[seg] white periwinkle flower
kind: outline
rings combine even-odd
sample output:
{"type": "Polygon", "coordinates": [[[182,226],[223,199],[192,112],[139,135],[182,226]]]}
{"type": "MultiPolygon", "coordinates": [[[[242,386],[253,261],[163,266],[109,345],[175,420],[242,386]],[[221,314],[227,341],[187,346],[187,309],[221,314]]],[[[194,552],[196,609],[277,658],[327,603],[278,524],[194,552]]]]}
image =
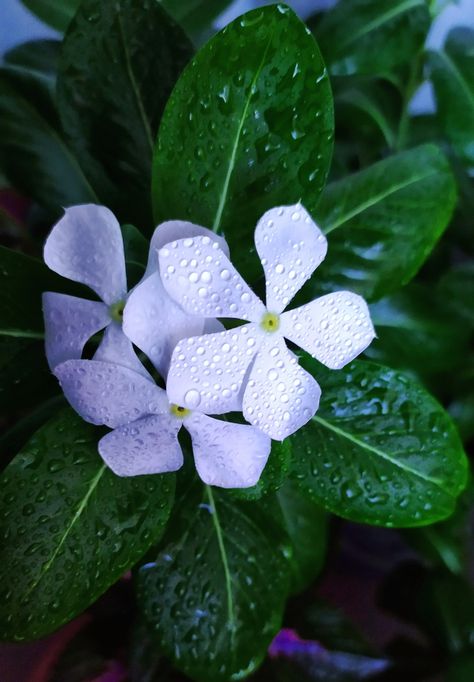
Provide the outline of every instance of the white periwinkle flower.
{"type": "MultiPolygon", "coordinates": [[[[176,341],[186,335],[204,333],[204,318],[187,315],[167,294],[162,285],[158,270],[157,249],[170,240],[189,236],[213,234],[208,230],[183,221],[170,221],[157,227],[151,241],[147,268],[141,282],[128,294],[123,241],[119,223],[111,211],[103,206],[90,204],[69,208],[51,231],[44,248],[44,260],[51,269],[67,278],[87,285],[100,297],[101,301],[93,301],[53,292],[43,293],[46,354],[51,370],[65,360],[80,358],[85,344],[94,334],[105,328],[105,334],[93,359],[120,363],[146,376],[148,374],[133,350],[131,341],[148,355],[162,375],[167,370],[170,355],[176,341]]],[[[224,251],[229,247],[221,238],[219,242],[224,251]]]]}
{"type": "Polygon", "coordinates": [[[171,401],[185,407],[215,414],[226,413],[237,392],[243,397],[243,414],[248,421],[274,439],[281,440],[290,435],[307,422],[317,411],[321,390],[314,378],[299,366],[297,359],[286,347],[285,338],[295,343],[329,368],[339,369],[352,360],[366,348],[375,336],[367,305],[359,295],[344,291],[326,295],[296,309],[283,312],[296,293],[324,259],[327,249],[327,239],[300,204],[294,206],[274,208],[265,214],[256,226],[255,243],[266,276],[266,307],[248,286],[233,266],[215,239],[208,236],[190,237],[169,243],[159,251],[160,269],[166,291],[190,314],[213,318],[238,318],[251,323],[224,332],[189,338],[178,342],[173,354],[167,381],[167,391],[171,401]]]}
{"type": "Polygon", "coordinates": [[[199,476],[205,483],[225,488],[239,488],[252,486],[257,482],[269,456],[271,441],[265,434],[249,425],[232,423],[208,417],[202,409],[193,411],[169,402],[166,391],[158,387],[152,380],[129,368],[112,363],[92,360],[69,360],[56,367],[54,373],[58,378],[67,398],[76,411],[87,421],[97,425],[104,424],[114,429],[99,441],[98,449],[106,464],[119,476],[130,476],[177,471],[183,465],[183,454],[177,438],[181,426],[187,429],[191,436],[195,463],[199,476]]]}

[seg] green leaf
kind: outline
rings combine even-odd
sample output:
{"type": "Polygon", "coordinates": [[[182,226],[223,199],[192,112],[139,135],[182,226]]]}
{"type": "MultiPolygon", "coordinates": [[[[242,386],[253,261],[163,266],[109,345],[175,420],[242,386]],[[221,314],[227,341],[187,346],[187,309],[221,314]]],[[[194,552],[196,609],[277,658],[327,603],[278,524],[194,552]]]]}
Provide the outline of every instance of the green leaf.
{"type": "Polygon", "coordinates": [[[122,222],[130,222],[151,230],[152,226],[150,197],[151,167],[153,145],[163,109],[177,78],[194,51],[182,30],[171,20],[156,1],[142,0],[121,0],[105,3],[100,0],[84,0],[68,30],[63,43],[58,76],[58,105],[64,129],[86,174],[103,202],[113,210],[122,222]]]}
{"type": "Polygon", "coordinates": [[[340,371],[328,371],[305,356],[303,363],[317,378],[323,388],[320,408],[308,425],[291,437],[293,451],[291,475],[305,494],[329,511],[354,521],[390,527],[422,526],[445,518],[453,512],[456,499],[466,485],[467,461],[457,432],[449,416],[431,395],[418,384],[396,371],[368,362],[355,362],[340,371]]]}
{"type": "Polygon", "coordinates": [[[317,46],[304,25],[288,7],[277,5],[249,12],[230,24],[202,48],[180,78],[168,102],[160,127],[153,165],[153,196],[155,221],[182,218],[225,233],[231,247],[233,262],[241,270],[249,256],[256,222],[266,210],[280,204],[291,204],[301,200],[310,211],[314,208],[325,181],[332,151],[333,119],[332,99],[327,74],[317,46]]]}
{"type": "Polygon", "coordinates": [[[186,31],[197,43],[202,42],[202,38],[211,33],[212,29],[212,21],[231,4],[231,0],[181,0],[177,3],[176,0],[159,0],[163,6],[169,13],[186,31]]]}
{"type": "Polygon", "coordinates": [[[101,431],[84,422],[69,409],[56,417],[41,429],[6,469],[0,478],[2,555],[0,566],[0,635],[2,639],[19,640],[41,637],[78,615],[134,564],[160,535],[168,518],[173,495],[174,479],[172,475],[120,479],[106,468],[97,451],[97,441],[101,431]]]}
{"type": "Polygon", "coordinates": [[[45,96],[38,104],[38,98],[31,99],[23,93],[25,81],[12,83],[12,71],[0,70],[0,164],[12,185],[22,191],[25,195],[51,210],[55,215],[59,215],[62,207],[81,203],[94,202],[97,198],[84,176],[77,162],[58,131],[50,121],[51,111],[45,115],[45,96]]]}
{"type": "Polygon", "coordinates": [[[428,58],[430,77],[433,82],[437,106],[437,113],[445,133],[459,156],[470,170],[474,170],[474,29],[464,27],[454,29],[449,33],[443,50],[429,53],[428,58]]]}
{"type": "Polygon", "coordinates": [[[60,32],[64,32],[69,24],[77,9],[80,4],[81,0],[20,0],[24,5],[44,22],[60,32]]]}
{"type": "Polygon", "coordinates": [[[262,474],[257,484],[249,488],[233,489],[232,494],[236,497],[243,500],[256,500],[268,493],[276,491],[281,487],[287,476],[290,468],[291,456],[291,447],[288,441],[281,442],[273,441],[270,456],[262,474]]]}
{"type": "Polygon", "coordinates": [[[473,305],[474,295],[474,262],[470,261],[453,268],[444,276],[440,282],[439,289],[439,294],[452,311],[458,316],[462,322],[472,329],[474,328],[474,309],[473,305]]]}
{"type": "Polygon", "coordinates": [[[319,505],[303,495],[294,481],[287,481],[277,494],[288,534],[292,542],[293,550],[291,559],[292,573],[292,592],[297,593],[309,586],[318,575],[323,567],[326,555],[326,551],[328,531],[328,515],[319,505]]]}
{"type": "Polygon", "coordinates": [[[315,31],[322,53],[330,68],[331,73],[335,75],[370,74],[384,75],[404,63],[409,63],[417,52],[421,50],[430,25],[430,16],[425,0],[340,0],[335,7],[326,13],[315,31]]]}
{"type": "Polygon", "coordinates": [[[426,259],[449,222],[454,208],[456,196],[455,184],[447,160],[436,146],[425,145],[387,158],[366,169],[328,185],[314,214],[328,237],[329,246],[328,255],[314,277],[314,287],[327,293],[336,289],[350,289],[371,300],[377,299],[399,288],[413,277],[426,259]]]}
{"type": "Polygon", "coordinates": [[[416,376],[424,378],[454,369],[463,363],[468,346],[469,332],[465,325],[447,312],[445,306],[441,305],[435,288],[416,283],[412,283],[390,297],[385,298],[370,306],[371,317],[377,332],[377,337],[365,351],[366,356],[375,361],[396,368],[410,371],[416,376]]]}
{"type": "Polygon", "coordinates": [[[238,501],[226,492],[200,485],[192,491],[187,491],[176,508],[172,522],[159,548],[140,569],[137,575],[139,602],[149,623],[156,632],[159,645],[176,666],[194,679],[206,681],[240,679],[254,670],[265,656],[268,645],[280,627],[289,578],[288,542],[278,518],[278,507],[269,496],[255,502],[238,501]]]}
{"type": "Polygon", "coordinates": [[[126,265],[128,286],[129,290],[139,281],[144,273],[147,264],[149,247],[149,243],[140,231],[133,225],[128,224],[121,226],[122,237],[123,239],[126,265]]]}
{"type": "Polygon", "coordinates": [[[4,67],[3,72],[9,79],[13,79],[13,86],[17,87],[19,92],[30,104],[34,104],[45,118],[56,127],[58,119],[54,101],[57,69],[59,54],[60,42],[56,40],[34,40],[19,45],[8,52],[4,55],[4,67]]]}

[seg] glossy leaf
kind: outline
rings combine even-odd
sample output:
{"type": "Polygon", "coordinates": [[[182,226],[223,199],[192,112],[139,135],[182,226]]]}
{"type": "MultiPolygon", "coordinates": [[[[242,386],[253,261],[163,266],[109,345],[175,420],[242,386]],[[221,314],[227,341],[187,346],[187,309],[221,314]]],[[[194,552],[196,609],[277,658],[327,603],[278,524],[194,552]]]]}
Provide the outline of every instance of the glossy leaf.
{"type": "Polygon", "coordinates": [[[62,207],[81,203],[94,202],[96,197],[70,150],[62,138],[61,134],[44,114],[44,99],[39,107],[22,93],[18,85],[13,85],[10,76],[0,71],[0,164],[12,185],[22,191],[25,195],[51,210],[55,215],[59,215],[62,207]]]}
{"type": "Polygon", "coordinates": [[[326,13],[315,31],[324,57],[334,75],[367,74],[384,75],[401,64],[408,63],[422,47],[430,25],[430,19],[427,3],[423,0],[340,0],[335,7],[326,13]]]}
{"type": "Polygon", "coordinates": [[[265,656],[267,647],[280,626],[289,577],[288,541],[278,521],[278,507],[271,498],[250,502],[238,501],[226,492],[199,485],[199,489],[186,493],[173,516],[172,524],[159,547],[140,568],[137,576],[139,602],[149,623],[156,631],[157,643],[176,666],[194,679],[209,682],[243,677],[253,671],[265,656]]]}
{"type": "Polygon", "coordinates": [[[59,31],[64,32],[69,24],[81,1],[82,0],[20,0],[24,5],[44,22],[53,28],[59,31]]]}
{"type": "Polygon", "coordinates": [[[329,242],[328,255],[313,277],[314,287],[319,291],[330,292],[336,289],[350,289],[372,301],[396,290],[411,279],[428,256],[450,220],[456,199],[455,184],[447,161],[437,146],[425,145],[387,158],[366,169],[328,185],[315,212],[315,218],[320,222],[329,242]]]}
{"type": "Polygon", "coordinates": [[[456,28],[449,33],[443,50],[429,53],[428,62],[430,70],[430,76],[434,86],[437,108],[437,113],[440,120],[445,134],[453,145],[457,153],[470,170],[474,170],[474,30],[470,28],[456,28]]]}
{"type": "Polygon", "coordinates": [[[328,529],[328,515],[322,508],[307,497],[303,496],[294,481],[289,480],[280,488],[277,495],[287,531],[292,542],[293,550],[291,559],[292,571],[292,592],[300,592],[310,585],[313,580],[317,577],[323,567],[325,561],[328,529]]]}
{"type": "Polygon", "coordinates": [[[250,12],[235,20],[203,47],[181,76],[167,105],[160,127],[153,165],[153,196],[155,221],[176,218],[187,219],[225,234],[231,246],[233,262],[240,268],[246,263],[253,243],[253,232],[257,221],[266,210],[278,204],[290,204],[302,200],[309,210],[314,209],[320,192],[324,185],[331,155],[333,127],[332,101],[327,74],[316,44],[304,25],[288,7],[275,5],[250,12]]]}
{"type": "Polygon", "coordinates": [[[0,566],[0,635],[2,639],[17,640],[37,638],[54,630],[80,613],[133,565],[160,535],[168,518],[175,481],[173,475],[119,479],[104,465],[97,451],[97,441],[101,431],[84,422],[69,410],[61,413],[41,429],[6,469],[0,479],[2,555],[0,566]]]}
{"type": "Polygon", "coordinates": [[[182,30],[172,21],[155,0],[121,0],[112,3],[99,0],[84,0],[64,39],[58,75],[58,106],[65,131],[87,175],[102,201],[113,210],[122,222],[132,222],[151,231],[152,227],[150,197],[151,165],[153,145],[163,109],[178,75],[192,55],[192,47],[182,30]]]}
{"type": "Polygon", "coordinates": [[[467,461],[457,432],[449,416],[431,395],[418,384],[396,371],[368,362],[355,362],[340,371],[327,371],[305,357],[304,364],[317,377],[323,391],[320,408],[309,424],[291,437],[293,452],[292,476],[302,491],[322,506],[336,514],[352,520],[376,525],[405,527],[425,525],[445,518],[452,513],[457,498],[466,485],[467,461]]]}

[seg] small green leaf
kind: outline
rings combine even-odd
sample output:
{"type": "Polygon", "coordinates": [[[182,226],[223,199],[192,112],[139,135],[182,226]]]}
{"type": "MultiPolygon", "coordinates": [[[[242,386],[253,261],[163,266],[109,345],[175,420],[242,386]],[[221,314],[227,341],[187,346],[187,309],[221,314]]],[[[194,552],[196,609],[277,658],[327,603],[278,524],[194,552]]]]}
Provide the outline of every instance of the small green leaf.
{"type": "Polygon", "coordinates": [[[176,508],[171,525],[158,549],[139,570],[137,575],[139,602],[149,623],[156,631],[157,643],[176,666],[194,679],[209,682],[242,678],[252,672],[265,656],[268,645],[280,627],[289,578],[288,541],[278,517],[278,505],[269,496],[253,502],[239,502],[225,491],[200,486],[192,491],[188,490],[176,508]]]}
{"type": "Polygon", "coordinates": [[[421,50],[430,26],[430,16],[425,0],[340,0],[337,5],[326,13],[315,31],[323,55],[334,75],[370,74],[383,75],[404,63],[409,63],[415,54],[421,50]]]}
{"type": "Polygon", "coordinates": [[[44,22],[60,32],[64,32],[69,24],[80,4],[81,0],[20,0],[24,5],[44,22]]]}
{"type": "Polygon", "coordinates": [[[328,371],[305,356],[303,363],[317,378],[322,388],[321,407],[308,425],[291,437],[293,451],[291,475],[304,493],[333,513],[355,521],[390,527],[404,527],[425,525],[445,518],[453,512],[456,499],[466,485],[467,461],[457,432],[449,416],[431,395],[418,384],[396,371],[368,362],[355,362],[340,371],[328,371]]]}
{"type": "Polygon", "coordinates": [[[80,613],[132,566],[159,537],[167,521],[173,496],[174,480],[172,475],[120,479],[106,468],[97,451],[97,441],[101,431],[84,422],[69,409],[61,413],[42,428],[4,471],[0,480],[0,509],[2,545],[2,559],[0,563],[0,637],[7,640],[35,639],[51,632],[80,613]]]}
{"type": "Polygon", "coordinates": [[[100,0],[84,0],[68,30],[63,43],[58,76],[58,106],[65,131],[85,172],[103,203],[110,207],[122,222],[130,222],[152,230],[150,195],[152,150],[162,112],[176,79],[194,51],[182,30],[171,20],[156,1],[142,0],[121,0],[105,3],[100,0]]]}
{"type": "Polygon", "coordinates": [[[297,593],[308,587],[321,571],[325,561],[328,531],[328,514],[318,505],[302,494],[295,482],[288,480],[280,489],[277,494],[278,499],[283,515],[287,531],[292,542],[293,550],[291,559],[292,571],[292,592],[297,593]]]}
{"type": "Polygon", "coordinates": [[[437,114],[445,133],[459,156],[470,170],[474,170],[474,30],[470,28],[455,28],[449,33],[443,50],[429,53],[428,60],[430,75],[434,88],[437,106],[437,114]]]}
{"type": "Polygon", "coordinates": [[[181,76],[167,104],[160,128],[153,163],[153,197],[155,221],[180,218],[189,220],[225,234],[231,246],[233,262],[242,271],[249,257],[256,222],[266,210],[280,204],[291,204],[301,200],[309,210],[313,210],[325,182],[332,151],[333,121],[332,99],[327,74],[317,46],[305,26],[290,9],[282,5],[275,5],[250,12],[235,20],[203,47],[181,76]]]}
{"type": "Polygon", "coordinates": [[[318,269],[313,279],[315,288],[326,293],[338,289],[350,289],[373,301],[396,290],[412,278],[426,259],[449,222],[454,208],[456,196],[455,184],[447,160],[438,148],[432,145],[425,145],[387,158],[366,169],[328,185],[315,212],[315,216],[328,236],[329,247],[326,259],[318,269]]]}
{"type": "Polygon", "coordinates": [[[62,207],[95,201],[96,197],[74,157],[51,120],[51,113],[45,114],[45,95],[38,106],[38,98],[26,97],[22,91],[25,85],[24,78],[21,83],[12,81],[12,70],[0,70],[0,165],[13,186],[21,190],[25,195],[51,210],[56,215],[60,214],[62,207]]]}

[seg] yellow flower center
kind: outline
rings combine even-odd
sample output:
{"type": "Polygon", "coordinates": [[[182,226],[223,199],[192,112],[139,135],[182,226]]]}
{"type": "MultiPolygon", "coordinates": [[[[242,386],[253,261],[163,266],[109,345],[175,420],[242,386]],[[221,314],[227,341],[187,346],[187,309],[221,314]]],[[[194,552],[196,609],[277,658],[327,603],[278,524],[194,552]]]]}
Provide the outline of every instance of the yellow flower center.
{"type": "Polygon", "coordinates": [[[170,413],[174,416],[178,418],[183,419],[191,413],[192,412],[188,409],[184,407],[175,404],[171,404],[170,407],[170,413]]]}
{"type": "Polygon", "coordinates": [[[260,327],[265,331],[270,333],[275,332],[279,329],[280,325],[280,316],[277,314],[269,312],[266,312],[263,316],[260,323],[260,327]]]}
{"type": "Polygon", "coordinates": [[[123,321],[123,314],[125,305],[125,301],[119,301],[109,306],[109,313],[112,319],[117,322],[122,323],[123,321]]]}

